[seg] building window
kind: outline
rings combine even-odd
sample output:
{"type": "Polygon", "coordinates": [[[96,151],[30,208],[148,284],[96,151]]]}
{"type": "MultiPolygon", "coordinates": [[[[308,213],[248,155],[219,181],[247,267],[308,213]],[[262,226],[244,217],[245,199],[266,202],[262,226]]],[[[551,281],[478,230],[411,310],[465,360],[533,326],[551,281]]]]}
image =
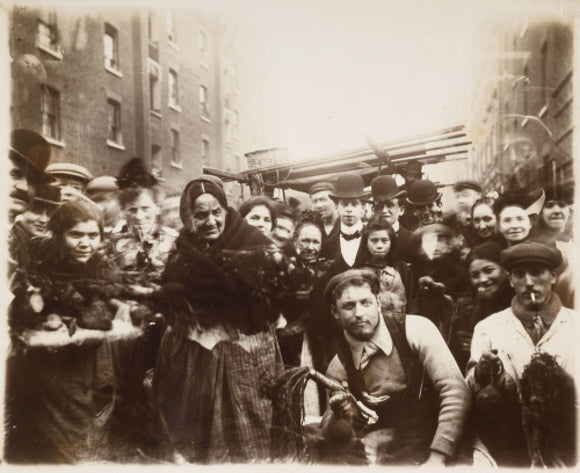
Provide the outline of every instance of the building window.
{"type": "Polygon", "coordinates": [[[148,38],[150,42],[154,42],[155,43],[157,42],[159,37],[158,32],[158,27],[157,14],[154,12],[149,12],[148,17],[148,38]]]}
{"type": "Polygon", "coordinates": [[[161,111],[161,66],[150,58],[149,63],[149,71],[150,93],[150,103],[151,111],[158,113],[162,112],[161,111]]]}
{"type": "Polygon", "coordinates": [[[207,64],[207,47],[206,36],[204,32],[199,32],[198,37],[198,44],[200,52],[201,61],[203,64],[207,64]]]}
{"type": "Polygon", "coordinates": [[[163,172],[162,171],[162,155],[160,146],[154,144],[151,148],[152,174],[156,177],[162,177],[163,172]]]}
{"type": "Polygon", "coordinates": [[[181,164],[180,149],[180,140],[179,131],[171,129],[171,163],[175,166],[181,167],[182,163],[181,164]]]}
{"type": "Polygon", "coordinates": [[[108,124],[108,141],[118,144],[122,144],[121,121],[121,107],[120,103],[112,99],[108,99],[107,102],[108,124]]]}
{"type": "Polygon", "coordinates": [[[167,9],[166,13],[166,17],[167,29],[168,40],[172,43],[176,44],[177,42],[176,27],[175,18],[172,11],[167,9]]]}
{"type": "Polygon", "coordinates": [[[175,108],[179,108],[179,96],[178,79],[178,75],[175,71],[170,69],[168,78],[169,92],[169,105],[175,108]]]}
{"type": "Polygon", "coordinates": [[[207,87],[206,87],[202,85],[199,90],[199,97],[201,108],[201,113],[202,117],[209,119],[210,117],[208,106],[208,94],[207,87]]]}
{"type": "Polygon", "coordinates": [[[59,141],[61,137],[60,131],[60,93],[56,90],[42,85],[41,111],[42,115],[42,134],[46,137],[59,141]]]}
{"type": "Polygon", "coordinates": [[[204,139],[203,138],[201,142],[201,146],[202,164],[206,166],[209,160],[210,144],[208,140],[204,139]]]}
{"type": "Polygon", "coordinates": [[[105,24],[104,45],[105,67],[111,69],[116,70],[120,70],[119,63],[118,38],[117,30],[109,24],[105,24]]]}
{"type": "Polygon", "coordinates": [[[52,9],[40,14],[37,33],[36,42],[37,47],[47,53],[59,59],[62,59],[62,51],[59,45],[56,12],[52,9]]]}

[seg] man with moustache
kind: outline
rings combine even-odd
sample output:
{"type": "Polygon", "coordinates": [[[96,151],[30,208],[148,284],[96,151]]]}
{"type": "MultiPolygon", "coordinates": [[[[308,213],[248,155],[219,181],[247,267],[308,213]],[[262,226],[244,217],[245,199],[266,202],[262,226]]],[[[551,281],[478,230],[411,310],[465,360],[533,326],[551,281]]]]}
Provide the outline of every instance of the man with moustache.
{"type": "Polygon", "coordinates": [[[340,222],[335,204],[330,197],[330,193],[335,193],[335,188],[333,184],[326,182],[320,182],[311,186],[309,193],[311,203],[311,207],[313,211],[320,215],[324,229],[323,239],[326,240],[340,231],[340,222]]]}
{"type": "Polygon", "coordinates": [[[407,207],[405,214],[405,223],[408,229],[413,231],[420,227],[434,223],[441,223],[443,219],[442,212],[441,193],[437,191],[437,188],[433,182],[427,179],[414,181],[408,188],[406,201],[407,207]]]}
{"type": "MultiPolygon", "coordinates": [[[[54,180],[44,171],[50,159],[51,149],[47,141],[38,133],[25,129],[16,129],[11,134],[11,144],[9,150],[10,165],[9,178],[10,185],[9,200],[9,216],[10,222],[15,222],[16,218],[28,209],[34,195],[34,188],[41,185],[46,185],[54,180]]],[[[9,233],[8,240],[9,257],[8,270],[9,279],[11,278],[16,270],[26,268],[29,262],[28,244],[30,235],[21,225],[13,225],[9,233]]]]}
{"type": "MultiPolygon", "coordinates": [[[[516,292],[510,307],[487,317],[475,326],[466,379],[476,398],[479,416],[500,423],[493,431],[500,432],[507,430],[501,426],[509,421],[495,412],[495,404],[486,403],[482,408],[477,400],[477,395],[502,375],[512,384],[518,385],[525,367],[535,353],[542,352],[555,356],[558,363],[573,378],[577,374],[576,363],[580,354],[577,338],[580,316],[576,311],[563,306],[559,297],[552,289],[558,277],[556,270],[562,262],[562,255],[558,249],[535,242],[525,241],[502,251],[501,264],[508,272],[509,283],[516,292]]],[[[512,448],[505,460],[512,466],[526,466],[527,451],[524,443],[520,442],[519,448],[512,448]]]]}
{"type": "Polygon", "coordinates": [[[374,271],[366,269],[352,269],[333,277],[326,286],[325,296],[333,316],[342,329],[341,344],[326,373],[329,378],[348,388],[356,400],[377,413],[378,420],[374,424],[362,415],[352,397],[343,391],[334,390],[329,393],[329,408],[323,417],[323,428],[328,434],[334,422],[344,418],[349,421],[364,444],[367,461],[373,463],[397,465],[401,464],[414,465],[426,462],[431,465],[443,465],[454,454],[470,405],[470,394],[459,369],[437,328],[424,317],[410,315],[399,317],[382,314],[378,297],[379,281],[374,271]]]}

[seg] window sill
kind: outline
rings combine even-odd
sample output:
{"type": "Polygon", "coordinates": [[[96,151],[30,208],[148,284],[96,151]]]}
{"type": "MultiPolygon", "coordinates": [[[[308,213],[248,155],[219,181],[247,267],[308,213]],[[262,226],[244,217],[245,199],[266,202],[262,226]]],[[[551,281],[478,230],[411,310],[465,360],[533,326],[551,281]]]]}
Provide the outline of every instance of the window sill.
{"type": "Polygon", "coordinates": [[[180,51],[179,47],[175,42],[170,39],[168,39],[168,43],[174,50],[178,52],[180,51]]]}
{"type": "Polygon", "coordinates": [[[61,51],[56,50],[42,44],[37,44],[37,48],[46,53],[52,56],[57,59],[61,60],[63,59],[63,55],[61,51]]]}
{"type": "Polygon", "coordinates": [[[110,73],[116,76],[121,78],[123,77],[123,73],[120,71],[109,66],[105,65],[105,69],[110,73]]]}
{"type": "Polygon", "coordinates": [[[205,121],[207,123],[211,123],[211,122],[210,118],[203,116],[201,116],[202,121],[205,121]]]}
{"type": "Polygon", "coordinates": [[[48,136],[43,135],[43,136],[48,143],[58,147],[63,148],[66,146],[64,141],[58,140],[55,139],[48,136]]]}
{"type": "Polygon", "coordinates": [[[183,167],[181,163],[178,163],[172,162],[170,163],[171,167],[181,170],[183,169],[183,167]]]}
{"type": "Polygon", "coordinates": [[[182,111],[181,107],[178,105],[174,105],[170,104],[169,107],[171,109],[177,112],[181,113],[182,111]]]}
{"type": "Polygon", "coordinates": [[[124,145],[119,143],[117,143],[108,139],[106,141],[107,146],[111,147],[112,148],[124,151],[125,149],[124,145]]]}
{"type": "Polygon", "coordinates": [[[152,110],[150,112],[152,116],[154,116],[158,118],[162,118],[162,114],[159,112],[152,110]]]}

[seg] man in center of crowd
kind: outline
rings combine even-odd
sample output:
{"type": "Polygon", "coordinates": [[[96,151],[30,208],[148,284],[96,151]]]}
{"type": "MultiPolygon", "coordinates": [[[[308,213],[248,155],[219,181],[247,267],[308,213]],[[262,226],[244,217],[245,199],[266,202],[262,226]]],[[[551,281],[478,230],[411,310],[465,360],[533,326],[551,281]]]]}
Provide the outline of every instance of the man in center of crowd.
{"type": "Polygon", "coordinates": [[[363,213],[363,200],[366,196],[362,177],[355,173],[345,173],[338,178],[335,192],[329,194],[330,198],[337,203],[337,209],[340,220],[340,232],[333,235],[326,241],[321,252],[322,257],[334,259],[336,272],[341,272],[363,262],[367,253],[361,244],[363,225],[362,219],[363,213]]]}
{"type": "Polygon", "coordinates": [[[378,414],[378,421],[372,426],[361,416],[356,405],[348,393],[337,391],[329,392],[329,407],[323,418],[323,427],[328,433],[328,428],[339,419],[349,419],[364,445],[368,461],[386,464],[417,464],[427,462],[433,465],[443,465],[454,453],[470,404],[470,393],[458,367],[437,328],[426,318],[411,315],[400,318],[382,315],[378,298],[379,282],[374,272],[366,269],[353,269],[333,277],[326,286],[325,296],[334,318],[342,328],[344,337],[338,352],[328,367],[327,376],[348,388],[357,400],[378,414]]]}

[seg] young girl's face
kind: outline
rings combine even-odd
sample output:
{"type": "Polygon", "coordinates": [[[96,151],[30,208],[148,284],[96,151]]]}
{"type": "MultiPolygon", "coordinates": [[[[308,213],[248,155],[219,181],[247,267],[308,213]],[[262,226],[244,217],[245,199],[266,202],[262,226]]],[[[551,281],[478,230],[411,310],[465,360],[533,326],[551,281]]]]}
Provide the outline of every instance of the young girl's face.
{"type": "Polygon", "coordinates": [[[370,253],[373,258],[383,258],[387,256],[390,250],[391,246],[391,241],[388,234],[387,230],[380,230],[369,233],[367,243],[367,247],[370,253]]]}

